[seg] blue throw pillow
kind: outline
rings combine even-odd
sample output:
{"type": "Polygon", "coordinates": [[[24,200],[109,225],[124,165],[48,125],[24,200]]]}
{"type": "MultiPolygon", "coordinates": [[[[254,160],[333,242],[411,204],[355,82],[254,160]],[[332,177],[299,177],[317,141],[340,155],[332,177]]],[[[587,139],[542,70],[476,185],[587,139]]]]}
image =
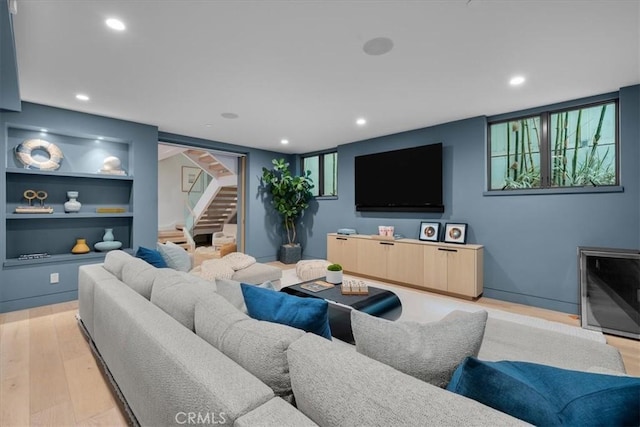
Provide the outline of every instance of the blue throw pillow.
{"type": "Polygon", "coordinates": [[[328,321],[328,303],[323,299],[298,297],[268,289],[242,283],[241,287],[249,316],[255,319],[283,324],[310,332],[331,340],[331,333],[328,321]]]}
{"type": "Polygon", "coordinates": [[[159,251],[150,249],[143,247],[139,247],[135,255],[137,257],[158,268],[169,268],[159,251]]]}
{"type": "Polygon", "coordinates": [[[535,425],[610,426],[640,425],[640,378],[599,374],[568,370],[533,363],[504,361],[496,362],[487,362],[468,357],[456,370],[446,390],[457,393],[535,425]]]}

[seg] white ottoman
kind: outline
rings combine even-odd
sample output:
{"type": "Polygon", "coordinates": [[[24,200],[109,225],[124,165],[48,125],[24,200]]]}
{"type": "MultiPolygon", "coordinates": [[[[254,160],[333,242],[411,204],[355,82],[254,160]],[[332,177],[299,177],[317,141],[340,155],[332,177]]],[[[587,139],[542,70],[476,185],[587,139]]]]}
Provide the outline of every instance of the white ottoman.
{"type": "Polygon", "coordinates": [[[326,269],[331,263],[326,260],[302,260],[297,262],[296,267],[296,273],[299,279],[303,281],[307,281],[323,277],[326,275],[326,269]]]}

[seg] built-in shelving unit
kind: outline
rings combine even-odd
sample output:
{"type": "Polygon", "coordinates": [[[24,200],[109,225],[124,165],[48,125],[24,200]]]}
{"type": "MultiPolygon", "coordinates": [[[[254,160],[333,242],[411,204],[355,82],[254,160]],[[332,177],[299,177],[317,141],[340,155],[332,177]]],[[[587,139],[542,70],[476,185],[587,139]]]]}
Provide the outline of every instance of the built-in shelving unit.
{"type": "MultiPolygon", "coordinates": [[[[38,127],[30,127],[6,125],[5,161],[3,172],[5,178],[2,236],[0,244],[4,245],[2,267],[9,283],[3,284],[2,301],[22,300],[47,301],[51,294],[76,292],[77,288],[77,267],[84,264],[102,262],[106,253],[94,251],[94,243],[101,242],[106,228],[113,229],[114,238],[123,243],[122,249],[132,252],[134,215],[133,196],[134,178],[129,169],[131,153],[131,142],[105,136],[77,135],[44,131],[38,127]],[[64,156],[57,170],[27,169],[16,156],[15,148],[28,139],[39,139],[52,143],[61,150],[64,156]],[[47,198],[41,202],[36,199],[31,201],[31,205],[52,207],[53,213],[17,213],[16,207],[30,205],[24,194],[28,190],[47,193],[47,198]],[[104,159],[111,156],[119,158],[125,175],[103,173],[104,159]],[[77,199],[82,205],[79,212],[67,213],[64,208],[68,191],[77,191],[79,195],[77,199]],[[85,239],[92,251],[86,254],[72,254],[71,250],[79,238],[85,239]],[[35,282],[21,285],[19,277],[26,272],[31,277],[39,277],[35,282]],[[109,213],[99,213],[98,208],[117,208],[123,212],[109,213]],[[47,257],[33,258],[23,257],[46,253],[47,257]]],[[[45,161],[48,157],[47,152],[34,150],[31,157],[45,161]]]]}

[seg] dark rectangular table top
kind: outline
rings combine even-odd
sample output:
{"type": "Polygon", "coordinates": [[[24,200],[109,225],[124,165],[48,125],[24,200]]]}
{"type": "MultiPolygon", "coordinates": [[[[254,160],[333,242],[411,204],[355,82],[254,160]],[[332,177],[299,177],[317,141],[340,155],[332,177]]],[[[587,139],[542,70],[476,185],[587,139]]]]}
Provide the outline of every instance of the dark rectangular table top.
{"type": "Polygon", "coordinates": [[[313,280],[282,288],[281,292],[301,297],[310,297],[323,299],[329,302],[328,312],[330,325],[333,336],[349,343],[354,343],[353,334],[351,329],[350,314],[352,308],[372,315],[390,320],[396,320],[402,312],[401,302],[394,292],[368,285],[369,295],[342,295],[339,285],[323,290],[315,292],[302,288],[302,284],[325,281],[323,277],[313,280]]]}

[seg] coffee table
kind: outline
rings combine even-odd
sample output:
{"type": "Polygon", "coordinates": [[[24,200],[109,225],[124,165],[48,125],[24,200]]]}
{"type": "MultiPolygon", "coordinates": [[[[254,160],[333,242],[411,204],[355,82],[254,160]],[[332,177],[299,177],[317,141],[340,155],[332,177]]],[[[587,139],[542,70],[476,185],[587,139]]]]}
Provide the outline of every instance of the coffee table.
{"type": "Polygon", "coordinates": [[[402,312],[402,305],[397,295],[391,291],[378,288],[368,285],[369,295],[342,295],[339,285],[323,290],[315,292],[302,288],[302,284],[324,281],[323,277],[282,288],[280,291],[291,295],[324,299],[329,303],[328,314],[332,336],[354,345],[354,339],[350,321],[351,310],[355,309],[371,315],[389,320],[395,320],[399,318],[402,312]]]}

